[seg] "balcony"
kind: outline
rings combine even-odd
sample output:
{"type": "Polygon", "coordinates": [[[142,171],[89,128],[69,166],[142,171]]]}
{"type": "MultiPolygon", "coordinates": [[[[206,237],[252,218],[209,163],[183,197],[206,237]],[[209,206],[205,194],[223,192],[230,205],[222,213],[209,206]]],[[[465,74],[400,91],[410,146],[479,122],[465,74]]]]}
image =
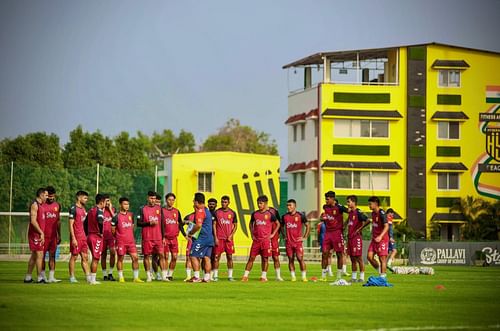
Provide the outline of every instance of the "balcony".
{"type": "Polygon", "coordinates": [[[321,53],[317,53],[286,65],[282,68],[287,69],[288,85],[289,94],[292,95],[308,89],[316,87],[319,83],[326,83],[356,85],[393,86],[399,85],[399,48],[390,48],[388,49],[377,49],[354,51],[345,51],[321,53]]]}

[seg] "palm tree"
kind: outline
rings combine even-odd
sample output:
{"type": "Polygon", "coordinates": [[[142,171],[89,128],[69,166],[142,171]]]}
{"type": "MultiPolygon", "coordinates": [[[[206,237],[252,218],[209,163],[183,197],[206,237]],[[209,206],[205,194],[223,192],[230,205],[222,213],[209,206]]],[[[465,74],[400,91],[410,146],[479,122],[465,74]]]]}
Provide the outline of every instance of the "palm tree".
{"type": "Polygon", "coordinates": [[[488,202],[480,198],[475,198],[472,196],[468,196],[456,201],[450,209],[450,212],[458,212],[462,214],[465,222],[462,226],[462,233],[463,239],[470,240],[477,240],[481,239],[480,226],[479,218],[483,215],[488,214],[491,204],[488,202]]]}

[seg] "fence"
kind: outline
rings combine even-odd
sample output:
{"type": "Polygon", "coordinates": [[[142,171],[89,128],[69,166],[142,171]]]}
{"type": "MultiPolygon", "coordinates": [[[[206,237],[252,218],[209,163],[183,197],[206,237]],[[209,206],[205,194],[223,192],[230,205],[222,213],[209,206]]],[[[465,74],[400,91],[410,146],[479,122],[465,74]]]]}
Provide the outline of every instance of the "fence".
{"type": "MultiPolygon", "coordinates": [[[[145,203],[148,190],[163,191],[161,179],[157,177],[158,170],[156,166],[145,170],[113,169],[99,165],[89,168],[66,168],[56,169],[23,165],[12,162],[8,164],[0,164],[0,248],[6,248],[11,252],[26,243],[27,238],[26,234],[29,221],[27,212],[31,201],[35,198],[35,193],[38,188],[53,185],[57,191],[57,200],[61,205],[61,210],[66,212],[74,201],[75,193],[80,190],[88,191],[90,197],[93,197],[98,192],[110,194],[116,202],[120,196],[127,196],[130,200],[133,211],[137,211],[139,207],[145,203]]],[[[62,242],[69,241],[67,226],[67,222],[62,222],[62,242]]],[[[91,198],[89,204],[93,203],[91,198]]]]}

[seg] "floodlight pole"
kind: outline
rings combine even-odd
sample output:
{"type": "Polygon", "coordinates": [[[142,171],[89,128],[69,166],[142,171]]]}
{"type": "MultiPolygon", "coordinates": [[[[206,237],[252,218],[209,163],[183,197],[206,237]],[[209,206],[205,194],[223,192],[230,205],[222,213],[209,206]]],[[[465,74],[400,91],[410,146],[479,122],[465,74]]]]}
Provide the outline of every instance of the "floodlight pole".
{"type": "Polygon", "coordinates": [[[99,181],[100,167],[99,163],[97,163],[96,172],[96,194],[100,193],[99,192],[99,181]]]}
{"type": "Polygon", "coordinates": [[[154,191],[157,192],[157,188],[158,176],[158,165],[155,165],[155,169],[154,182],[154,191]]]}

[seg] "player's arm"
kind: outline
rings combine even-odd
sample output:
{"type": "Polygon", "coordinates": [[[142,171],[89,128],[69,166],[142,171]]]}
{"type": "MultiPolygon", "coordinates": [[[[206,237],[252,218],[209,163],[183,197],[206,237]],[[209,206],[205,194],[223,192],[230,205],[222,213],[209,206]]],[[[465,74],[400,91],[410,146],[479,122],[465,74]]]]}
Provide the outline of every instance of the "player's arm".
{"type": "Polygon", "coordinates": [[[304,233],[302,239],[305,240],[309,237],[310,233],[310,224],[307,220],[307,219],[304,214],[301,213],[301,222],[303,225],[304,223],[306,228],[304,233]]]}
{"type": "Polygon", "coordinates": [[[31,225],[35,228],[35,231],[39,233],[41,242],[42,244],[44,241],[44,234],[39,225],[37,219],[38,208],[39,208],[37,203],[33,203],[30,208],[30,221],[31,225]]]}
{"type": "Polygon", "coordinates": [[[102,209],[98,208],[97,207],[96,216],[96,217],[99,229],[100,235],[104,234],[103,233],[103,230],[104,214],[102,209]]]}
{"type": "Polygon", "coordinates": [[[237,216],[235,212],[233,210],[233,227],[232,231],[230,235],[230,240],[232,240],[234,236],[234,235],[236,232],[238,226],[237,221],[237,216]]]}
{"type": "Polygon", "coordinates": [[[254,212],[253,214],[252,212],[251,217],[249,224],[250,231],[252,239],[253,240],[255,240],[253,233],[254,233],[254,225],[255,221],[254,212]]]}
{"type": "Polygon", "coordinates": [[[76,208],[72,207],[69,211],[69,225],[70,235],[70,239],[72,242],[73,246],[77,247],[78,245],[74,231],[74,225],[76,214],[76,208]]]}
{"type": "Polygon", "coordinates": [[[216,225],[218,220],[217,219],[217,215],[214,217],[212,217],[212,231],[214,239],[215,246],[218,246],[217,232],[216,225]]]}
{"type": "Polygon", "coordinates": [[[165,225],[163,209],[164,208],[160,207],[160,225],[162,238],[165,238],[165,225]]]}
{"type": "Polygon", "coordinates": [[[116,231],[116,227],[118,223],[118,214],[115,214],[112,218],[111,222],[111,226],[112,234],[115,235],[116,231]]]}
{"type": "Polygon", "coordinates": [[[366,215],[367,214],[365,214],[359,210],[357,212],[358,219],[362,221],[362,226],[356,230],[356,233],[361,233],[365,227],[369,225],[370,223],[370,221],[366,215]]]}
{"type": "Polygon", "coordinates": [[[61,209],[60,203],[58,209],[57,226],[57,244],[59,245],[61,241],[61,230],[60,213],[60,207],[61,209]]]}
{"type": "Polygon", "coordinates": [[[341,213],[349,213],[349,209],[343,205],[337,204],[338,207],[341,213]]]}
{"type": "Polygon", "coordinates": [[[138,215],[137,216],[137,225],[138,227],[142,227],[151,226],[151,225],[144,217],[143,208],[141,208],[138,215]]]}
{"type": "Polygon", "coordinates": [[[385,213],[380,213],[380,218],[381,216],[382,223],[384,226],[381,234],[376,238],[375,239],[376,242],[380,242],[385,235],[388,231],[389,229],[389,225],[387,221],[385,213]]]}
{"type": "Polygon", "coordinates": [[[178,210],[178,219],[177,219],[179,230],[182,234],[185,238],[186,236],[186,234],[184,228],[184,222],[182,218],[181,214],[178,210]]]}
{"type": "Polygon", "coordinates": [[[281,227],[281,225],[277,218],[271,213],[271,221],[275,223],[276,224],[276,228],[275,229],[271,234],[269,238],[269,239],[274,238],[275,234],[276,236],[279,231],[280,231],[281,227]]]}

